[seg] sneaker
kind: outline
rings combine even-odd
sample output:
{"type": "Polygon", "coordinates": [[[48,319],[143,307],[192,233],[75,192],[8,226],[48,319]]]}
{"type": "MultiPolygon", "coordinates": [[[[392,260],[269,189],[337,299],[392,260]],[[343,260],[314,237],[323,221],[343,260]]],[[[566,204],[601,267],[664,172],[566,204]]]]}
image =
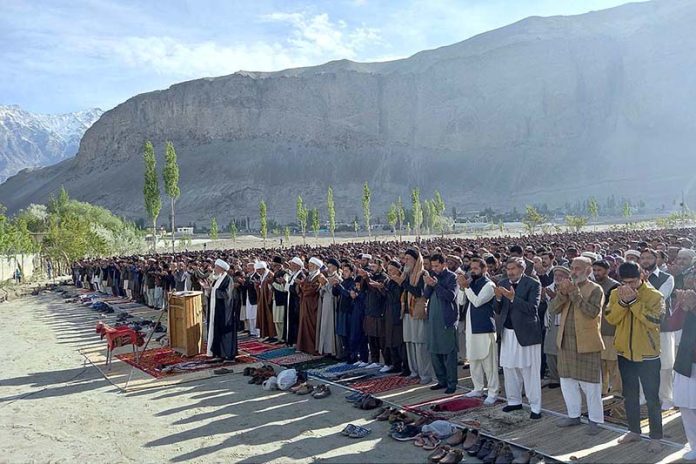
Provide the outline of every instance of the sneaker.
{"type": "Polygon", "coordinates": [[[361,363],[362,365],[361,361],[355,361],[357,362],[353,363],[353,367],[354,366],[360,367],[361,363]]]}
{"type": "Polygon", "coordinates": [[[467,398],[479,398],[483,397],[483,393],[482,391],[474,390],[469,392],[464,395],[467,398]]]}
{"type": "Polygon", "coordinates": [[[422,385],[426,385],[432,383],[432,378],[430,377],[422,377],[420,383],[422,385]]]}
{"type": "Polygon", "coordinates": [[[380,373],[386,373],[391,370],[392,370],[392,366],[386,365],[379,370],[380,373]]]}
{"type": "Polygon", "coordinates": [[[491,396],[487,396],[486,400],[484,400],[484,405],[489,406],[490,406],[494,405],[497,401],[497,395],[493,395],[491,396]]]}
{"type": "Polygon", "coordinates": [[[366,366],[368,369],[377,368],[381,368],[382,366],[381,364],[377,363],[373,363],[366,366]]]}
{"type": "Polygon", "coordinates": [[[420,428],[411,425],[407,425],[399,431],[393,432],[391,435],[392,438],[398,441],[408,441],[413,440],[417,437],[420,432],[420,428]]]}
{"type": "Polygon", "coordinates": [[[358,367],[363,368],[368,366],[370,365],[366,362],[359,362],[358,365],[358,367]]]}
{"type": "Polygon", "coordinates": [[[688,461],[695,460],[696,460],[696,450],[692,450],[684,455],[683,458],[683,459],[688,461]]]}
{"type": "Polygon", "coordinates": [[[674,407],[672,402],[666,401],[661,404],[661,407],[662,411],[666,411],[670,410],[674,407]]]}

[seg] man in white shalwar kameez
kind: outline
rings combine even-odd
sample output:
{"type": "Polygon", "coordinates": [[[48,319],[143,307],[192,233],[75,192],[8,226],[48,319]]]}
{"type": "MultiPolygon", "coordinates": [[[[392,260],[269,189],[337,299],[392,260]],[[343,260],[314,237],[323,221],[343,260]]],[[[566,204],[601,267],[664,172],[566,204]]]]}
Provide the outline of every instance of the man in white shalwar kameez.
{"type": "Polygon", "coordinates": [[[470,279],[461,273],[458,277],[459,288],[466,298],[466,351],[470,365],[470,372],[475,389],[464,396],[469,397],[482,397],[486,379],[488,382],[487,397],[483,404],[492,405],[496,402],[499,391],[498,359],[497,352],[496,331],[494,317],[494,309],[495,285],[486,275],[487,264],[479,258],[473,258],[470,263],[470,279]]]}

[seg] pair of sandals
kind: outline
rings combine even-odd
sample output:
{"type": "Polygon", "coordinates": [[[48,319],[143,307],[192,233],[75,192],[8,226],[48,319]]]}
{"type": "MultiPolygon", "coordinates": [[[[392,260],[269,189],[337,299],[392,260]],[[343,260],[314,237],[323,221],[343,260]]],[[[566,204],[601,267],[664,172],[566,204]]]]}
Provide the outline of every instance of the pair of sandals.
{"type": "Polygon", "coordinates": [[[441,440],[431,433],[422,433],[417,436],[414,442],[414,445],[430,451],[435,450],[441,444],[441,440]]]}
{"type": "Polygon", "coordinates": [[[299,395],[303,396],[301,395],[313,394],[315,387],[308,383],[304,382],[300,383],[298,383],[294,386],[290,388],[289,392],[299,395]]]}
{"type": "Polygon", "coordinates": [[[459,448],[455,448],[448,445],[444,445],[439,447],[428,456],[428,461],[430,462],[444,464],[454,464],[458,463],[462,461],[464,457],[463,451],[459,448]]]}
{"type": "Polygon", "coordinates": [[[365,438],[371,433],[371,429],[370,429],[352,424],[348,424],[340,433],[345,436],[356,439],[365,438]]]}
{"type": "Polygon", "coordinates": [[[252,384],[261,385],[266,380],[271,377],[276,375],[274,369],[271,367],[263,367],[255,370],[250,374],[251,378],[247,383],[252,384]]]}
{"type": "Polygon", "coordinates": [[[398,409],[389,407],[390,408],[385,408],[379,411],[373,418],[379,421],[388,421],[392,423],[400,422],[406,424],[411,424],[415,422],[415,419],[414,419],[398,409]]]}

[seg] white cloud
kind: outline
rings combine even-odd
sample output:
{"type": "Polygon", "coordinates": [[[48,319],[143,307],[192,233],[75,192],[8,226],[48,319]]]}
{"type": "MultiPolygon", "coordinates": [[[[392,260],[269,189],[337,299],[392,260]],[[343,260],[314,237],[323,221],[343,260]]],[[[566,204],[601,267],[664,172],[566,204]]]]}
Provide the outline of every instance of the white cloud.
{"type": "Polygon", "coordinates": [[[293,67],[308,66],[335,59],[355,59],[364,50],[382,41],[380,31],[363,25],[351,28],[344,20],[332,21],[327,13],[312,15],[301,13],[278,13],[262,16],[262,21],[288,24],[290,29],[284,39],[275,42],[261,41],[229,45],[213,41],[186,41],[169,36],[130,36],[114,38],[98,38],[72,41],[72,46],[80,53],[92,56],[102,56],[110,60],[116,59],[121,64],[133,69],[142,68],[179,78],[189,78],[230,74],[239,70],[258,71],[271,71],[293,67]]]}
{"type": "Polygon", "coordinates": [[[292,13],[276,12],[263,16],[264,21],[286,23],[290,24],[293,28],[286,42],[290,48],[304,56],[313,57],[325,57],[329,59],[345,58],[355,59],[361,51],[372,45],[379,44],[383,41],[379,29],[367,27],[363,25],[351,29],[344,20],[332,21],[327,13],[312,15],[305,13],[292,13]]]}

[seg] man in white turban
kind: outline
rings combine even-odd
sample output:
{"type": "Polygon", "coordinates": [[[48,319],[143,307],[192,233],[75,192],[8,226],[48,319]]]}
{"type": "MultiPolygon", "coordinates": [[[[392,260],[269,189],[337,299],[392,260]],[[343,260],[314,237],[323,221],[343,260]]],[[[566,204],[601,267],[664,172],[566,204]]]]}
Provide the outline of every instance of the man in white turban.
{"type": "Polygon", "coordinates": [[[229,264],[221,259],[217,259],[214,264],[214,269],[212,275],[213,285],[203,284],[208,301],[209,311],[207,337],[207,355],[211,357],[234,360],[237,354],[237,334],[236,319],[233,308],[232,300],[233,288],[232,279],[227,273],[230,268],[229,264]]]}

